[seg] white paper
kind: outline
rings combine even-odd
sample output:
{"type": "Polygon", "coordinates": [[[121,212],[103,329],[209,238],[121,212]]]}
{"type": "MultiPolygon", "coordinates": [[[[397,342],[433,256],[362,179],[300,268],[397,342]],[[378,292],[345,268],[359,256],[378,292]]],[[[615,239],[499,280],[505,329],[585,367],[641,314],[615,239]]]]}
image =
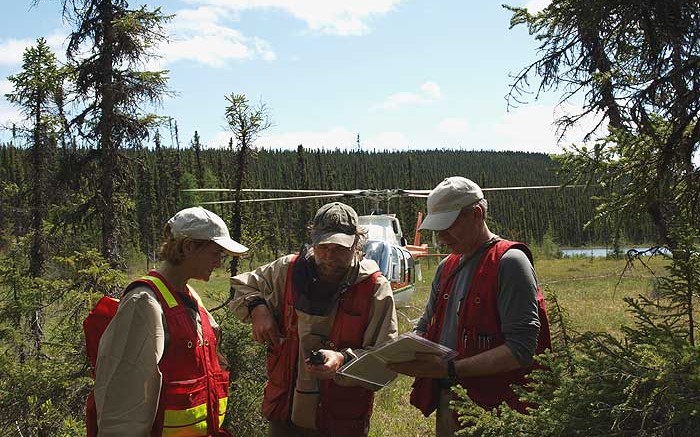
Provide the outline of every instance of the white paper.
{"type": "Polygon", "coordinates": [[[366,352],[339,369],[338,373],[347,377],[382,387],[386,386],[397,376],[396,372],[389,369],[387,363],[403,362],[414,360],[416,352],[425,353],[431,353],[439,355],[444,359],[452,358],[457,355],[457,352],[444,346],[426,339],[412,332],[407,332],[366,352]]]}

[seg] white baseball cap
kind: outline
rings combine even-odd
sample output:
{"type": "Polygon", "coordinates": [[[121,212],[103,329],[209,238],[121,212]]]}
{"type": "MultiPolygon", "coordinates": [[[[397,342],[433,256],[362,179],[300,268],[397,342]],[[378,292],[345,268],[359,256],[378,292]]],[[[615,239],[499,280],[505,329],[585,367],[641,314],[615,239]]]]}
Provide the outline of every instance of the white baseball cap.
{"type": "Polygon", "coordinates": [[[427,209],[428,213],[425,219],[421,224],[420,229],[436,230],[443,230],[449,228],[454,222],[458,216],[462,208],[473,204],[484,198],[481,188],[474,182],[463,177],[453,176],[445,179],[432,190],[427,199],[427,209]]]}
{"type": "Polygon", "coordinates": [[[228,229],[224,221],[216,214],[208,210],[201,207],[192,207],[181,210],[177,213],[168,221],[172,234],[175,238],[186,237],[198,240],[208,240],[214,242],[227,251],[236,254],[241,254],[249,250],[248,248],[230,238],[228,229]]]}

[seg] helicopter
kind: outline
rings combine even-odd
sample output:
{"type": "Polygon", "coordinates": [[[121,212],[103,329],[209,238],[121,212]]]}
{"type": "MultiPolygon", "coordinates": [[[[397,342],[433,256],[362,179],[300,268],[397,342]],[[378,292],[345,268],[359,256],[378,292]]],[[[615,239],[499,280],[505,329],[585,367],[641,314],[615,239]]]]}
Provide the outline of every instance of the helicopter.
{"type": "MultiPolygon", "coordinates": [[[[306,200],[311,199],[327,199],[356,198],[368,199],[376,203],[372,214],[358,216],[358,225],[367,229],[367,241],[364,246],[364,257],[375,261],[385,277],[389,280],[397,305],[407,306],[416,287],[416,281],[422,281],[422,274],[419,259],[427,257],[443,257],[449,254],[431,253],[429,245],[420,241],[420,226],[422,222],[422,213],[418,212],[413,242],[409,244],[403,233],[399,219],[393,214],[382,212],[379,208],[379,203],[400,197],[427,198],[431,190],[377,189],[335,190],[288,189],[241,189],[240,192],[257,195],[266,194],[288,194],[288,196],[244,199],[238,199],[242,203],[306,200]]],[[[560,185],[482,188],[482,191],[500,191],[562,188],[560,185]]],[[[233,193],[236,189],[218,188],[181,189],[186,192],[233,193]]],[[[237,202],[236,200],[202,201],[200,205],[230,204],[237,202]]]]}

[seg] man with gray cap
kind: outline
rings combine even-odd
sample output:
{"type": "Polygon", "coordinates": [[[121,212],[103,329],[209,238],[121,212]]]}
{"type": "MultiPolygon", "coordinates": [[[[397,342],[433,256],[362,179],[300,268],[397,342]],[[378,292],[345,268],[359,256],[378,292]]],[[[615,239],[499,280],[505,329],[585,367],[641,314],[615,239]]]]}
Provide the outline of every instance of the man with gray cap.
{"type": "Polygon", "coordinates": [[[455,384],[463,386],[476,404],[488,410],[499,407],[503,402],[523,413],[528,406],[519,400],[511,388],[510,384],[522,384],[533,365],[533,355],[551,347],[549,330],[544,300],[536,279],[530,250],[523,244],[502,239],[490,231],[486,223],[487,203],[479,186],[471,180],[461,177],[448,177],[432,190],[427,201],[428,214],[420,229],[437,230],[439,240],[453,252],[438,267],[426,308],[415,329],[420,335],[458,351],[457,358],[445,361],[434,355],[419,355],[413,361],[389,365],[397,372],[416,377],[411,395],[411,403],[422,411],[426,417],[437,409],[436,436],[452,436],[459,429],[455,414],[449,410],[449,401],[453,399],[450,387],[455,384]]]}
{"type": "Polygon", "coordinates": [[[136,437],[176,435],[222,437],[231,435],[222,426],[228,398],[229,375],[225,361],[220,363],[217,346],[219,327],[210,313],[204,308],[198,295],[188,283],[190,279],[208,281],[214,269],[221,266],[223,254],[236,256],[246,252],[247,248],[231,239],[226,224],[217,214],[200,207],[179,210],[165,225],[163,242],[160,249],[161,265],[129,285],[124,292],[117,311],[102,335],[99,330],[101,309],[115,300],[105,296],[84,323],[88,356],[95,367],[95,394],[89,398],[86,410],[88,437],[136,437]],[[91,350],[98,343],[95,363],[91,350]]]}
{"type": "Polygon", "coordinates": [[[362,247],[366,239],[365,232],[359,227],[357,213],[349,206],[338,201],[322,206],[315,215],[311,231],[312,247],[305,246],[299,254],[285,256],[252,272],[240,274],[231,279],[235,295],[230,307],[241,320],[252,323],[253,339],[268,346],[267,362],[268,380],[265,388],[262,410],[270,422],[270,436],[358,437],[367,435],[373,403],[373,387],[359,385],[336,374],[337,369],[367,349],[397,336],[397,320],[391,286],[374,261],[362,258],[362,247]]]}

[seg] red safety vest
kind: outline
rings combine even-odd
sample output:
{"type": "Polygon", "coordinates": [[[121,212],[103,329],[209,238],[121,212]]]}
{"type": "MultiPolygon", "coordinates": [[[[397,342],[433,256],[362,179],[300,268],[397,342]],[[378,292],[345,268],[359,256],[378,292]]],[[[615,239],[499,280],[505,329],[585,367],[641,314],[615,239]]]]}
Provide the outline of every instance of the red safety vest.
{"type": "MultiPolygon", "coordinates": [[[[265,387],[262,409],[265,416],[270,420],[288,421],[291,417],[291,407],[297,370],[299,343],[293,288],[293,268],[297,255],[290,261],[279,320],[280,331],[285,338],[284,342],[268,351],[266,363],[267,367],[268,381],[265,387]]],[[[362,387],[337,386],[332,380],[322,380],[320,386],[320,400],[317,413],[316,424],[320,431],[338,437],[361,435],[368,428],[373,405],[374,393],[362,387]]],[[[361,348],[364,333],[367,326],[376,282],[382,272],[376,272],[369,277],[351,287],[340,297],[327,348],[334,350],[341,350],[345,348],[361,348]]]]}
{"type": "MultiPolygon", "coordinates": [[[[471,281],[466,301],[461,306],[458,316],[457,343],[458,359],[475,355],[504,344],[505,340],[501,331],[501,321],[497,306],[498,284],[498,267],[503,254],[512,247],[522,250],[532,262],[532,254],[525,244],[500,239],[486,250],[471,278],[479,278],[471,281]]],[[[511,384],[524,385],[527,381],[526,376],[532,369],[532,367],[486,376],[460,378],[458,383],[466,389],[470,398],[478,405],[489,410],[497,407],[505,401],[510,407],[524,413],[527,405],[519,400],[511,388],[511,384]]],[[[453,254],[446,259],[441,272],[438,294],[433,316],[427,328],[426,338],[436,342],[440,340],[448,299],[454,288],[455,276],[451,274],[458,266],[461,255],[453,254]]],[[[435,378],[416,378],[411,395],[411,403],[422,411],[427,418],[438,406],[439,387],[435,378]]],[[[544,297],[538,285],[537,292],[538,315],[541,324],[535,354],[539,354],[552,347],[544,297]]]]}
{"type": "MultiPolygon", "coordinates": [[[[195,291],[188,286],[189,292],[197,304],[203,336],[200,340],[191,314],[178,293],[172,292],[165,279],[156,272],[150,272],[148,276],[144,276],[130,285],[127,290],[139,285],[146,285],[153,290],[163,310],[168,330],[168,345],[158,365],[162,376],[162,384],[157,413],[153,425],[151,435],[160,437],[179,436],[229,436],[228,430],[221,428],[228,400],[229,372],[221,369],[216,352],[216,337],[207,313],[195,291]]],[[[96,412],[89,399],[87,411],[88,436],[96,435],[96,412]]],[[[91,338],[92,326],[89,315],[84,324],[87,338],[91,338]]]]}

